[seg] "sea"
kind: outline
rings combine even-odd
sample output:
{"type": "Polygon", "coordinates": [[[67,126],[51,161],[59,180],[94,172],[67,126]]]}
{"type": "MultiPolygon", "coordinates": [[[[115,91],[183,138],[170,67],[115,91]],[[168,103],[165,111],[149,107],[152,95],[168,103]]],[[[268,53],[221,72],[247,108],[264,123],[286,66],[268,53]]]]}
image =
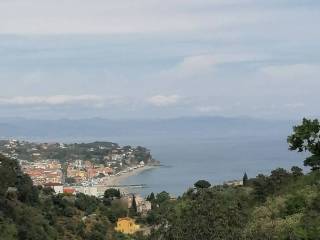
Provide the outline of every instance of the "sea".
{"type": "MultiPolygon", "coordinates": [[[[146,196],[152,192],[157,193],[164,191],[168,192],[173,197],[178,197],[191,188],[196,181],[201,180],[207,180],[213,185],[223,184],[225,181],[234,180],[241,180],[246,171],[249,178],[257,176],[259,174],[270,174],[271,171],[277,168],[284,168],[289,170],[293,166],[298,166],[307,171],[309,170],[302,165],[307,154],[288,151],[287,135],[277,134],[278,135],[255,136],[236,136],[204,138],[192,136],[188,137],[180,137],[164,136],[160,137],[153,135],[148,136],[120,137],[90,138],[75,138],[51,139],[51,141],[74,142],[109,141],[118,143],[121,145],[143,146],[148,148],[156,160],[160,161],[160,166],[144,171],[137,175],[131,176],[123,180],[120,185],[135,185],[139,187],[129,188],[130,192],[146,196]]],[[[44,139],[26,139],[37,141],[44,141],[44,139]]]]}
{"type": "MultiPolygon", "coordinates": [[[[273,170],[281,167],[289,170],[293,166],[298,166],[303,168],[303,161],[306,156],[302,153],[293,152],[288,150],[288,145],[285,136],[266,137],[242,137],[214,138],[166,139],[160,140],[155,138],[141,139],[135,143],[145,146],[151,150],[153,157],[161,162],[161,166],[147,170],[137,175],[129,177],[121,183],[126,184],[140,185],[142,186],[131,190],[134,192],[146,196],[152,192],[157,193],[164,191],[168,192],[174,197],[179,196],[192,187],[195,182],[199,180],[208,180],[212,185],[223,184],[225,181],[241,179],[246,171],[249,178],[257,176],[259,174],[269,174],[273,170]]],[[[121,142],[127,142],[123,138],[121,142]]],[[[136,142],[132,138],[131,143],[136,142]]]]}

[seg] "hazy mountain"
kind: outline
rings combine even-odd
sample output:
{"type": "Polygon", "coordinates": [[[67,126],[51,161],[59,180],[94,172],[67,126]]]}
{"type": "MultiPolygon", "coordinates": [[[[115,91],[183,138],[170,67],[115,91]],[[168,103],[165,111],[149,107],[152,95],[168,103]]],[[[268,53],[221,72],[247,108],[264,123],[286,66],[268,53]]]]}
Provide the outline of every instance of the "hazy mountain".
{"type": "Polygon", "coordinates": [[[199,138],[224,137],[237,136],[241,137],[246,136],[270,136],[279,135],[284,136],[290,132],[294,123],[293,121],[275,121],[245,118],[204,117],[182,117],[184,118],[149,120],[114,120],[94,118],[90,119],[70,120],[65,119],[57,120],[41,120],[17,118],[5,119],[0,119],[0,137],[3,138],[17,137],[24,138],[61,139],[66,138],[121,138],[125,137],[130,138],[138,137],[167,138],[177,137],[178,138],[199,138]]]}

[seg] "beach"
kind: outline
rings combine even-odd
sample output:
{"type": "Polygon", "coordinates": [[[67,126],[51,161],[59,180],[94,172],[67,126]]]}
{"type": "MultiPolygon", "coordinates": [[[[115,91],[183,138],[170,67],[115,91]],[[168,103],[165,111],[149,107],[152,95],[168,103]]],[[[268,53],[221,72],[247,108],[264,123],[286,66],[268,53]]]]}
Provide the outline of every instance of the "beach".
{"type": "Polygon", "coordinates": [[[140,167],[136,169],[128,170],[127,172],[123,172],[118,175],[111,176],[104,180],[102,184],[99,184],[98,189],[99,194],[103,194],[106,189],[111,188],[115,188],[120,189],[120,190],[123,194],[136,193],[137,186],[131,186],[128,183],[124,184],[128,177],[137,176],[146,171],[158,167],[155,165],[145,165],[147,166],[140,167]]]}
{"type": "Polygon", "coordinates": [[[147,166],[140,167],[136,169],[132,169],[130,172],[128,169],[128,171],[119,175],[110,176],[104,183],[107,186],[119,186],[129,177],[138,175],[143,172],[157,167],[156,165],[145,165],[147,166]]]}

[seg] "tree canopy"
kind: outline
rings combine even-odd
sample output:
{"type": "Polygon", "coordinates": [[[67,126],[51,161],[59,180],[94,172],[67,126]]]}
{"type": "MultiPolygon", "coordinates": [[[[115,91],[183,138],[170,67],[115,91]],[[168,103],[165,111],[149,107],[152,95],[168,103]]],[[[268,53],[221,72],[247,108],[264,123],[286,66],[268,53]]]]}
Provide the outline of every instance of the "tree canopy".
{"type": "Polygon", "coordinates": [[[204,180],[200,180],[198,181],[193,185],[197,188],[201,188],[199,189],[208,188],[212,185],[208,182],[209,181],[204,180]]]}
{"type": "Polygon", "coordinates": [[[118,189],[112,188],[107,189],[104,193],[104,197],[107,198],[120,198],[121,196],[120,190],[118,189]]]}
{"type": "Polygon", "coordinates": [[[320,239],[320,179],[319,162],[313,160],[319,155],[319,122],[315,120],[308,120],[304,119],[302,125],[295,127],[294,132],[288,139],[291,150],[308,151],[311,155],[305,160],[305,165],[309,166],[314,170],[305,174],[299,166],[293,166],[290,171],[283,168],[272,170],[270,174],[260,174],[254,178],[250,178],[245,174],[243,178],[245,184],[241,186],[218,185],[212,186],[206,180],[200,180],[194,184],[196,188],[191,188],[179,198],[170,198],[170,194],[164,191],[156,194],[152,193],[146,198],[152,202],[152,208],[145,216],[136,213],[137,203],[133,197],[131,208],[135,210],[132,216],[136,222],[152,230],[148,237],[137,234],[133,236],[115,232],[114,228],[118,218],[128,216],[128,205],[120,199],[120,191],[116,189],[109,189],[105,191],[103,199],[81,194],[74,195],[56,194],[48,189],[33,186],[31,179],[22,172],[17,161],[0,156],[0,240],[46,240],[69,239],[84,240],[88,239],[107,240],[113,239],[142,240],[195,240],[256,240],[275,239],[298,240],[315,240],[320,239]]]}
{"type": "Polygon", "coordinates": [[[311,155],[305,159],[304,164],[306,166],[310,166],[312,170],[316,170],[320,169],[320,126],[318,118],[313,120],[303,118],[302,124],[293,127],[293,134],[289,136],[287,140],[289,144],[289,149],[293,151],[296,150],[299,152],[308,151],[311,155]]]}

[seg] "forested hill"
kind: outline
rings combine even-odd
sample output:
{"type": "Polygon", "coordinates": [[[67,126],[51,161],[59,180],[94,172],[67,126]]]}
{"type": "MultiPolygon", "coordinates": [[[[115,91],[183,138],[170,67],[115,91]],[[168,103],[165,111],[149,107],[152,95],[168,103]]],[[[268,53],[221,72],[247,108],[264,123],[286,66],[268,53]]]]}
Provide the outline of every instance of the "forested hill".
{"type": "Polygon", "coordinates": [[[293,151],[306,151],[310,153],[304,161],[304,165],[310,167],[310,173],[304,173],[300,167],[293,167],[289,170],[280,168],[273,170],[269,176],[261,174],[253,178],[243,177],[243,185],[234,186],[230,185],[211,186],[209,182],[202,180],[195,183],[194,188],[188,189],[179,199],[172,199],[166,191],[156,194],[151,193],[147,198],[151,203],[152,209],[145,215],[139,215],[133,208],[129,210],[122,207],[117,196],[111,197],[105,193],[104,198],[100,199],[82,194],[73,195],[63,194],[56,195],[49,189],[40,188],[33,186],[30,178],[22,173],[16,161],[0,156],[0,240],[44,240],[67,239],[92,240],[118,240],[122,239],[133,240],[265,240],[320,240],[320,125],[318,120],[310,120],[304,119],[302,124],[295,127],[292,135],[288,137],[289,148],[293,151]],[[151,230],[151,234],[144,236],[139,234],[131,235],[123,235],[114,231],[115,224],[118,218],[129,214],[145,229],[151,230]]]}
{"type": "Polygon", "coordinates": [[[317,119],[313,120],[303,119],[302,124],[294,127],[293,132],[288,138],[289,149],[293,151],[308,151],[308,156],[304,161],[305,166],[311,167],[311,172],[305,175],[300,167],[292,167],[290,171],[280,168],[274,170],[269,177],[261,174],[254,178],[248,179],[246,173],[243,178],[243,186],[216,186],[210,187],[210,183],[203,180],[196,183],[195,188],[188,190],[178,201],[163,203],[153,210],[152,221],[158,226],[149,239],[155,240],[166,239],[186,240],[190,239],[205,240],[210,239],[233,240],[237,239],[264,240],[268,239],[295,240],[315,240],[320,239],[320,124],[317,119]]]}
{"type": "Polygon", "coordinates": [[[152,203],[152,210],[145,216],[136,215],[137,222],[153,229],[150,236],[143,236],[137,235],[127,236],[114,232],[116,218],[126,216],[127,210],[114,201],[110,202],[80,194],[75,196],[65,195],[57,195],[48,189],[44,189],[33,186],[30,178],[22,173],[15,161],[1,157],[0,162],[0,240],[33,240],[74,239],[85,240],[138,239],[152,240],[171,239],[188,240],[197,239],[201,240],[214,239],[250,239],[254,240],[259,239],[306,239],[315,240],[320,238],[320,174],[318,170],[305,175],[298,167],[293,167],[291,172],[281,169],[273,170],[270,176],[259,175],[255,178],[245,180],[245,186],[234,187],[230,186],[212,186],[201,183],[195,184],[195,188],[189,190],[176,200],[172,200],[167,193],[151,194],[148,198],[152,203]],[[88,220],[83,220],[86,215],[88,220]]]}
{"type": "Polygon", "coordinates": [[[57,195],[49,188],[36,187],[32,185],[31,179],[26,175],[22,173],[16,160],[6,158],[0,155],[0,240],[45,240],[68,239],[90,240],[119,239],[125,239],[125,235],[114,233],[114,224],[118,217],[126,216],[127,212],[126,208],[118,204],[111,205],[104,199],[100,199],[82,194],[78,194],[75,196],[67,194],[61,194],[57,195]]]}

